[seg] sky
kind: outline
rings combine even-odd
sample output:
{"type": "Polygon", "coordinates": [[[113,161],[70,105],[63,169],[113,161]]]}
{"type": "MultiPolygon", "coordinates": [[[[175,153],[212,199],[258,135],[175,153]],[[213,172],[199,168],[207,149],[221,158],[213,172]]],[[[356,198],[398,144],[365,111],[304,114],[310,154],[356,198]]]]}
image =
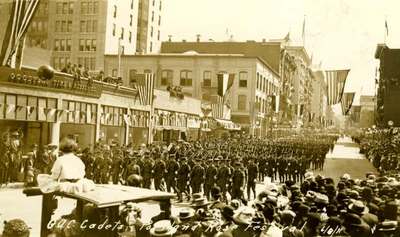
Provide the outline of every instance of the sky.
{"type": "Polygon", "coordinates": [[[305,46],[309,55],[313,55],[313,63],[318,64],[322,61],[322,69],[350,69],[345,88],[345,92],[356,92],[356,98],[353,104],[358,104],[360,94],[367,95],[374,95],[374,88],[375,72],[379,62],[373,58],[377,43],[383,43],[385,39],[385,18],[388,26],[388,34],[386,41],[389,47],[400,47],[400,1],[396,0],[164,0],[163,5],[163,19],[162,38],[166,41],[171,34],[173,41],[180,41],[184,39],[188,41],[195,41],[197,33],[201,35],[201,40],[223,41],[228,39],[231,34],[236,41],[271,39],[284,38],[289,31],[292,42],[302,44],[302,28],[305,20],[305,46]]]}

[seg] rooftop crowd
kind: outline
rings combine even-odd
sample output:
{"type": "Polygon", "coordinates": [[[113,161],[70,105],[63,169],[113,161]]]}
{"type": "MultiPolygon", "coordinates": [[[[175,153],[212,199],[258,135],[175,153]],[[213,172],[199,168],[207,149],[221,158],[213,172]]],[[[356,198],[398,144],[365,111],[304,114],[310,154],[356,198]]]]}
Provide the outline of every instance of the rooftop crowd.
{"type": "MultiPolygon", "coordinates": [[[[180,204],[176,214],[172,210],[171,203],[160,203],[160,213],[152,218],[149,223],[142,219],[142,210],[133,203],[128,203],[120,209],[121,227],[119,231],[121,236],[289,236],[361,236],[400,236],[398,207],[400,195],[400,176],[392,172],[379,174],[367,173],[364,179],[352,179],[350,175],[344,174],[337,183],[333,178],[314,175],[313,170],[323,169],[324,155],[331,149],[337,137],[325,134],[316,134],[312,136],[295,136],[272,141],[243,137],[189,143],[181,141],[168,146],[158,145],[141,146],[138,150],[128,146],[98,144],[92,150],[66,149],[64,143],[60,143],[60,150],[79,155],[81,159],[73,161],[84,164],[77,176],[92,179],[96,182],[110,182],[174,192],[178,194],[178,201],[188,200],[187,204],[180,204]],[[110,172],[103,175],[95,169],[96,160],[101,161],[110,172]],[[257,183],[263,187],[259,192],[253,191],[253,186],[257,183]],[[113,163],[119,159],[118,166],[113,163]]],[[[54,225],[53,236],[82,236],[82,223],[77,223],[73,212],[57,222],[66,221],[72,225],[54,225]]],[[[89,205],[84,208],[84,214],[90,221],[101,223],[107,216],[89,205]]],[[[27,226],[20,220],[13,220],[4,227],[4,236],[30,236],[28,235],[11,235],[13,222],[21,233],[29,233],[27,226]]],[[[358,138],[360,144],[365,140],[358,138]]]]}

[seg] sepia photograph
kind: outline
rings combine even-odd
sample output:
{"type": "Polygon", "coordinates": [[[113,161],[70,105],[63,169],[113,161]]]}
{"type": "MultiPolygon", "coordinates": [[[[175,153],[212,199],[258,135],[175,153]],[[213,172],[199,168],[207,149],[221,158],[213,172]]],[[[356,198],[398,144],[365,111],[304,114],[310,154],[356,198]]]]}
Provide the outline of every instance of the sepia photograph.
{"type": "Polygon", "coordinates": [[[75,0],[0,0],[0,237],[400,237],[400,0],[75,0]]]}

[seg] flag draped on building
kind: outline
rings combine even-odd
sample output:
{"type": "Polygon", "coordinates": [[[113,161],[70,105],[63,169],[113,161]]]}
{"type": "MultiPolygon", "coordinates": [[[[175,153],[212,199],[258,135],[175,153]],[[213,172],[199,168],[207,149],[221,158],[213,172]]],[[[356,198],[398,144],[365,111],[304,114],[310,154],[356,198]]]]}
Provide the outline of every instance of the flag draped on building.
{"type": "Polygon", "coordinates": [[[343,115],[347,115],[349,112],[352,106],[353,101],[355,96],[355,92],[351,92],[347,93],[344,93],[343,96],[341,103],[342,113],[343,115]]]}
{"type": "Polygon", "coordinates": [[[153,103],[154,91],[154,85],[155,81],[154,74],[150,73],[146,73],[144,74],[136,74],[136,79],[139,97],[140,103],[142,105],[150,105],[153,103]]]}
{"type": "Polygon", "coordinates": [[[328,101],[328,105],[332,105],[337,104],[341,102],[344,89],[347,77],[348,74],[350,70],[328,70],[330,71],[325,71],[327,86],[327,90],[328,94],[327,97],[328,101]]]}
{"type": "Polygon", "coordinates": [[[217,100],[216,103],[212,103],[211,106],[211,113],[213,118],[223,118],[224,112],[224,101],[223,97],[219,96],[217,96],[217,100]]]}
{"type": "Polygon", "coordinates": [[[0,65],[5,65],[10,64],[11,60],[17,49],[19,44],[23,38],[31,22],[35,12],[39,4],[40,0],[13,0],[12,2],[10,16],[5,33],[1,47],[0,56],[0,65]]]}
{"type": "Polygon", "coordinates": [[[225,97],[226,94],[232,86],[234,81],[234,74],[220,73],[222,74],[217,74],[218,84],[218,92],[217,94],[222,97],[225,97]]]}

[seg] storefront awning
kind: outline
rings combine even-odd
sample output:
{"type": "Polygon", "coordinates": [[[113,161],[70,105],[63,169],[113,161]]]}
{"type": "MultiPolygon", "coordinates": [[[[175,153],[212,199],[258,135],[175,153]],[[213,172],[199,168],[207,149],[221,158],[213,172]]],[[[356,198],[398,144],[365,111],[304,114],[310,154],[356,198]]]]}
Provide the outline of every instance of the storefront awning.
{"type": "Polygon", "coordinates": [[[229,120],[215,119],[219,126],[223,127],[224,129],[231,130],[241,130],[241,129],[240,125],[236,124],[229,120]]]}

